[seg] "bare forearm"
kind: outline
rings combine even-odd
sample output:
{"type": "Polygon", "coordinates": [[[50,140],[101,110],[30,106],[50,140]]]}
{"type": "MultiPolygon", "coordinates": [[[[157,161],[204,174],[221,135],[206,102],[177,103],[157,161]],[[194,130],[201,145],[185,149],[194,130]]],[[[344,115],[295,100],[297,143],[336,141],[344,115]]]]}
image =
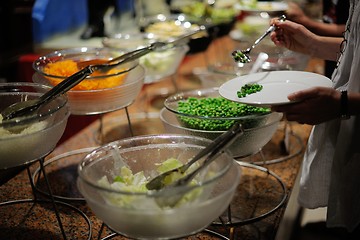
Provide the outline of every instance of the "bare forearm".
{"type": "Polygon", "coordinates": [[[311,31],[316,34],[322,36],[337,37],[341,37],[345,29],[345,25],[341,24],[329,24],[307,18],[304,23],[303,25],[311,31]]]}
{"type": "Polygon", "coordinates": [[[340,49],[341,42],[343,41],[343,38],[339,37],[327,37],[317,36],[314,40],[309,47],[309,54],[314,57],[321,58],[327,60],[333,60],[333,61],[337,60],[337,57],[339,53],[340,49]]]}

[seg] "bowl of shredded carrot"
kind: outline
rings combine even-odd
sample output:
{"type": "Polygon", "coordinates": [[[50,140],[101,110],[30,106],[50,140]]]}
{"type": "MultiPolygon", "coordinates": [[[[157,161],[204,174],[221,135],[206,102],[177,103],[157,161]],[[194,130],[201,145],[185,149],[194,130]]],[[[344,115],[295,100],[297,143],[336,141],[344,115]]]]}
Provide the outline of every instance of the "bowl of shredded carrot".
{"type": "MultiPolygon", "coordinates": [[[[105,72],[96,71],[76,85],[67,93],[70,107],[71,113],[75,115],[88,115],[99,114],[113,111],[127,107],[134,102],[144,83],[145,71],[143,67],[136,60],[131,62],[119,65],[105,72]]],[[[96,48],[83,47],[79,48],[72,48],[55,51],[39,57],[33,64],[35,72],[33,76],[33,81],[51,86],[55,86],[68,77],[81,70],[83,66],[80,62],[95,60],[105,62],[114,58],[122,54],[122,52],[118,50],[106,48],[96,48]]]]}

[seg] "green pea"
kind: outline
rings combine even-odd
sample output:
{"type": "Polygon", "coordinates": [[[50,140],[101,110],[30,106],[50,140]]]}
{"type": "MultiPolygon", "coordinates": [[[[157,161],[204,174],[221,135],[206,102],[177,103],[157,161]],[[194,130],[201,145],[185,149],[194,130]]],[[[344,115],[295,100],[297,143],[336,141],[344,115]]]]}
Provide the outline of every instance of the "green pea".
{"type": "MultiPolygon", "coordinates": [[[[256,114],[261,114],[266,113],[271,111],[267,108],[262,108],[250,106],[243,104],[231,101],[224,98],[220,97],[196,98],[192,97],[178,103],[178,112],[189,115],[205,117],[215,117],[219,118],[240,117],[256,114]]],[[[179,119],[183,122],[184,126],[194,129],[213,131],[223,131],[228,129],[234,124],[235,120],[210,120],[181,116],[179,119]]],[[[260,120],[249,119],[245,119],[241,122],[245,128],[255,127],[260,124],[260,120]]]]}
{"type": "Polygon", "coordinates": [[[247,95],[255,93],[261,91],[263,88],[263,86],[259,84],[255,83],[253,84],[247,84],[243,85],[239,91],[237,91],[237,96],[240,98],[246,97],[247,95]]]}

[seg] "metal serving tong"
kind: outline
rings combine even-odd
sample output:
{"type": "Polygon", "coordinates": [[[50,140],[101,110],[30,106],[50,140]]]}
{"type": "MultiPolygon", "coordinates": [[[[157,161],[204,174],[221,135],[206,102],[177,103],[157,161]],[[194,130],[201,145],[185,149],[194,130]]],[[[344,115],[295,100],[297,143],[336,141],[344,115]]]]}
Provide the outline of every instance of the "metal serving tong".
{"type": "MultiPolygon", "coordinates": [[[[54,99],[60,95],[65,93],[73,87],[79,83],[92,73],[96,71],[104,69],[108,69],[131,61],[136,59],[144,55],[153,49],[150,46],[145,49],[131,52],[122,55],[120,61],[113,64],[109,64],[89,65],[64,80],[36,99],[14,103],[0,112],[3,117],[3,122],[14,118],[19,117],[25,116],[31,114],[40,107],[54,99]]],[[[133,69],[136,65],[123,71],[124,73],[129,71],[133,69]]]]}
{"type": "Polygon", "coordinates": [[[243,134],[243,129],[240,123],[235,123],[230,129],[218,137],[211,143],[192,158],[189,162],[182,166],[169,171],[163,173],[154,178],[147,183],[146,186],[148,190],[157,190],[154,194],[157,204],[161,207],[174,207],[190,189],[188,188],[181,188],[181,186],[187,186],[196,175],[203,170],[219,156],[228,147],[240,136],[243,134]],[[207,158],[202,162],[200,166],[190,173],[170,184],[165,186],[164,182],[165,178],[170,175],[177,172],[183,174],[188,170],[191,165],[203,158],[203,156],[207,158]]]}
{"type": "MultiPolygon", "coordinates": [[[[131,51],[111,60],[106,63],[100,64],[92,64],[88,65],[90,62],[84,61],[87,63],[82,70],[79,71],[64,80],[55,86],[50,90],[37,99],[15,103],[9,106],[0,112],[3,117],[3,122],[14,118],[23,116],[31,114],[41,106],[45,104],[54,99],[60,95],[65,93],[95,71],[105,72],[115,67],[120,65],[137,59],[156,49],[166,48],[166,47],[175,45],[187,38],[202,31],[205,31],[205,27],[201,26],[200,28],[196,30],[183,35],[173,40],[165,42],[155,42],[149,45],[142,48],[131,51]]],[[[122,71],[125,73],[131,70],[136,66],[134,66],[122,71]]]]}
{"type": "Polygon", "coordinates": [[[206,167],[213,161],[230,145],[235,141],[238,136],[242,135],[243,129],[240,123],[235,123],[230,129],[222,134],[218,137],[211,143],[196,155],[188,162],[180,167],[174,169],[163,173],[157,176],[148,182],[146,186],[148,190],[160,190],[165,187],[169,188],[170,187],[185,185],[191,181],[195,176],[197,174],[206,167]],[[188,170],[190,166],[207,155],[207,158],[203,162],[201,166],[196,169],[192,172],[188,174],[174,182],[170,185],[164,185],[164,179],[168,176],[176,172],[183,174],[188,170]]]}
{"type": "Polygon", "coordinates": [[[125,54],[118,57],[110,60],[106,63],[104,64],[102,60],[98,59],[94,59],[77,63],[78,68],[81,69],[89,65],[103,65],[108,64],[109,69],[105,66],[100,69],[96,70],[99,71],[106,72],[107,71],[118,63],[122,61],[123,61],[123,59],[128,57],[134,54],[140,53],[140,57],[154,50],[166,50],[180,43],[184,40],[200,32],[202,32],[206,30],[205,26],[200,26],[198,30],[191,31],[176,38],[168,41],[157,41],[147,46],[137,49],[125,54]]]}

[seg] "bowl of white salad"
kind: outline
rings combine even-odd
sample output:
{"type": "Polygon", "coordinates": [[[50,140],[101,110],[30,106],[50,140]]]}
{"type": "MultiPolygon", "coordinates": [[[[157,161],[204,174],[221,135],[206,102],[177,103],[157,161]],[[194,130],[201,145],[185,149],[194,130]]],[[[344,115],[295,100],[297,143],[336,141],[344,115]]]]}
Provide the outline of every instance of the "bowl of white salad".
{"type": "Polygon", "coordinates": [[[60,139],[65,129],[68,118],[70,114],[66,96],[62,95],[42,106],[31,114],[7,120],[2,118],[1,111],[13,104],[18,102],[36,99],[46,92],[50,90],[50,87],[35,83],[19,82],[17,83],[0,83],[0,169],[4,169],[22,165],[38,160],[52,151],[60,139]]]}
{"type": "MultiPolygon", "coordinates": [[[[78,168],[78,188],[95,215],[114,231],[126,237],[137,239],[171,239],[184,237],[202,231],[223,213],[229,205],[240,180],[240,171],[228,150],[221,154],[203,171],[196,175],[190,184],[183,186],[170,187],[159,190],[149,190],[146,184],[152,179],[162,173],[182,165],[189,161],[192,157],[210,143],[208,139],[190,136],[167,134],[160,135],[145,135],[127,138],[110,143],[98,148],[85,156],[78,168]],[[176,203],[169,205],[166,198],[180,196],[176,203]],[[171,188],[171,196],[167,193],[171,188]]],[[[169,184],[192,171],[202,162],[193,165],[183,174],[177,173],[164,180],[169,184]]]]}

